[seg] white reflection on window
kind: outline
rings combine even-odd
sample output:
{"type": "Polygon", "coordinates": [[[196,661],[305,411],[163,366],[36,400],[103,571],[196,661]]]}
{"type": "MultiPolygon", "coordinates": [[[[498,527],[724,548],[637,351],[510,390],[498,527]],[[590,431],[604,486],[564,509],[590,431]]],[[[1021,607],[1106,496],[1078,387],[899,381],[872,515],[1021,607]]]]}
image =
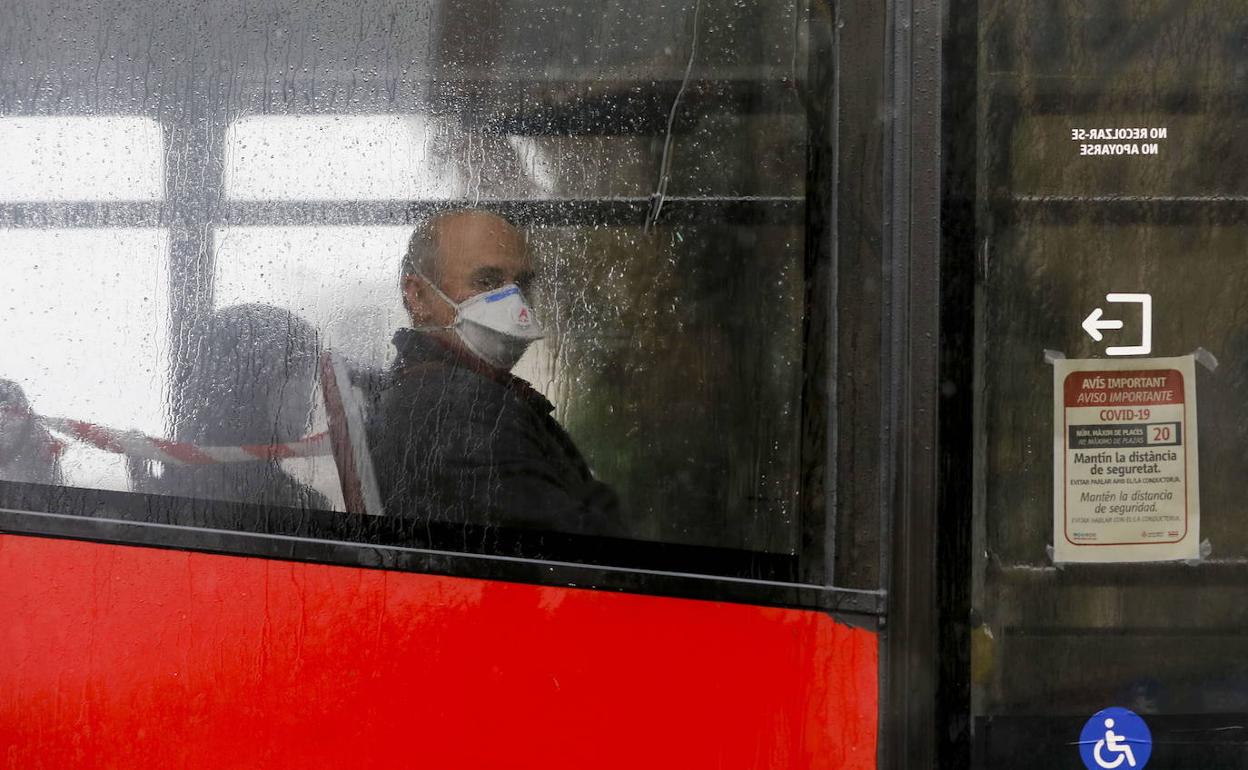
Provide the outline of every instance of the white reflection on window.
{"type": "Polygon", "coordinates": [[[451,198],[460,188],[458,174],[446,151],[448,127],[420,115],[287,115],[245,117],[232,122],[227,133],[226,196],[236,200],[395,200],[451,198]]]}
{"type": "Polygon", "coordinates": [[[241,303],[263,303],[285,308],[318,327],[325,341],[357,361],[379,365],[385,361],[392,331],[402,325],[404,316],[398,289],[398,273],[411,228],[402,226],[358,227],[233,227],[215,231],[215,262],[214,301],[218,309],[241,303]]]}
{"type": "Polygon", "coordinates": [[[159,124],[151,119],[132,116],[0,117],[0,202],[99,201],[137,201],[158,200],[163,197],[164,181],[163,137],[159,124]]]}
{"type": "MultiPolygon", "coordinates": [[[[0,377],[18,382],[36,413],[83,420],[107,426],[163,435],[162,405],[168,368],[168,234],[162,229],[116,229],[0,230],[0,340],[0,377]]],[[[61,460],[67,485],[121,490],[128,486],[124,458],[70,442],[61,460]]]]}

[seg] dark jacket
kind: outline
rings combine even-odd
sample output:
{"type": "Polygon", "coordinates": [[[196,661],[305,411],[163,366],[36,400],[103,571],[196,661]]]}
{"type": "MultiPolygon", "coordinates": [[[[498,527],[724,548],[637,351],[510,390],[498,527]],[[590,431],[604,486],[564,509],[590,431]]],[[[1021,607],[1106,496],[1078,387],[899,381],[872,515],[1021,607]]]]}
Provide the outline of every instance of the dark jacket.
{"type": "Polygon", "coordinates": [[[376,387],[367,430],[385,513],[433,521],[525,527],[586,534],[607,534],[614,528],[619,506],[613,490],[594,479],[572,440],[551,415],[553,406],[524,380],[492,369],[428,335],[404,328],[393,337],[399,355],[389,374],[376,387]]]}

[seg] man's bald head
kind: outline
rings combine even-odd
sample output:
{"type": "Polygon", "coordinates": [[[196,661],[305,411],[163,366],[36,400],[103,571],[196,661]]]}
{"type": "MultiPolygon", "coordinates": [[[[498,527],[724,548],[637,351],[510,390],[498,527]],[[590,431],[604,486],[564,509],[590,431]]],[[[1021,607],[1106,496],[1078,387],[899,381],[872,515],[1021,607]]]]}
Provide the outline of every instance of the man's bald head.
{"type": "Polygon", "coordinates": [[[469,209],[461,209],[433,215],[420,223],[411,236],[403,261],[402,274],[403,278],[420,273],[433,280],[440,282],[449,261],[471,260],[471,253],[497,253],[503,256],[520,255],[527,259],[527,245],[524,234],[506,219],[491,212],[469,209]]]}
{"type": "Polygon", "coordinates": [[[401,284],[405,304],[415,327],[449,325],[454,319],[454,310],[430,289],[426,281],[432,281],[440,291],[456,303],[513,282],[526,291],[533,278],[533,269],[524,234],[500,215],[478,210],[464,209],[434,215],[418,226],[411,238],[403,262],[401,284]]]}

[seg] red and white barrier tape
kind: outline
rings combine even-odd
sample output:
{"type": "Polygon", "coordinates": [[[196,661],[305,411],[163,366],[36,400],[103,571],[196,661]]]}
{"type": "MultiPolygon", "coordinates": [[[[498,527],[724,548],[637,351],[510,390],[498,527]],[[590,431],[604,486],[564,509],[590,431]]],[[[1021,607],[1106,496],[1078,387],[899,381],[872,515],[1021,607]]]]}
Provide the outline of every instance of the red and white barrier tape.
{"type": "MultiPolygon", "coordinates": [[[[42,416],[24,413],[50,430],[67,437],[89,444],[102,450],[144,460],[181,465],[205,465],[328,455],[332,451],[327,431],[291,443],[218,447],[201,446],[151,437],[137,431],[113,429],[78,420],[42,416]]],[[[0,408],[0,411],[13,412],[17,410],[0,408]]]]}

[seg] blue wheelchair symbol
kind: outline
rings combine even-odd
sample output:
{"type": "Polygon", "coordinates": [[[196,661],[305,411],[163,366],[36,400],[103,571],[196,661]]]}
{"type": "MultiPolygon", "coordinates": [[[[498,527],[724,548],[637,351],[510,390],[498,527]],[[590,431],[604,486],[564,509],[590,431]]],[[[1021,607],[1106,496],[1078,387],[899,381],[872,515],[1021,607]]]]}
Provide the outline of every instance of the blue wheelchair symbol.
{"type": "Polygon", "coordinates": [[[1109,707],[1093,715],[1083,727],[1079,743],[1080,756],[1088,770],[1138,770],[1146,765],[1151,755],[1152,745],[1151,732],[1143,720],[1135,713],[1125,708],[1109,707]]]}

